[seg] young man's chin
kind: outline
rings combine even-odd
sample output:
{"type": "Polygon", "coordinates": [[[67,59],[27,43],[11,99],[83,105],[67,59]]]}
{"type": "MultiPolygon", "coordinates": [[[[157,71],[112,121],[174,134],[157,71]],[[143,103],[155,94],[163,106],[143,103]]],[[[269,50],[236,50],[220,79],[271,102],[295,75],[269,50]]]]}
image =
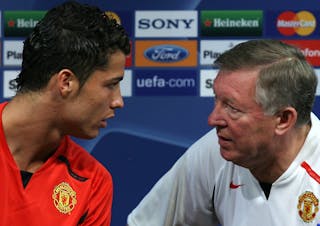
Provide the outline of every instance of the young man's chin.
{"type": "Polygon", "coordinates": [[[99,129],[85,133],[73,135],[74,137],[82,139],[87,139],[87,140],[96,138],[99,134],[99,129]]]}

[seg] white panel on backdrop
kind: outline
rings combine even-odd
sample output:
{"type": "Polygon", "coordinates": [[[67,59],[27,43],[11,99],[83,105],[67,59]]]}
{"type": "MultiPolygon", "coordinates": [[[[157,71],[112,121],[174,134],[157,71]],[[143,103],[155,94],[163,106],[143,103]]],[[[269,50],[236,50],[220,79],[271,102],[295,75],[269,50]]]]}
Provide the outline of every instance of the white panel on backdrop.
{"type": "Polygon", "coordinates": [[[3,56],[4,66],[21,66],[22,60],[23,41],[21,40],[15,41],[9,40],[11,41],[4,41],[3,48],[3,56]]]}
{"type": "Polygon", "coordinates": [[[16,70],[8,70],[3,72],[3,98],[9,98],[13,97],[16,93],[16,83],[14,79],[16,78],[20,71],[16,70]]]}
{"type": "Polygon", "coordinates": [[[318,79],[317,90],[316,91],[316,95],[319,96],[320,94],[320,69],[315,69],[316,74],[318,79]]]}
{"type": "Polygon", "coordinates": [[[217,58],[219,56],[224,52],[229,49],[242,42],[246,41],[248,40],[202,40],[200,43],[200,64],[203,65],[213,65],[213,63],[217,58]]]}
{"type": "Polygon", "coordinates": [[[171,10],[167,11],[135,11],[135,36],[138,37],[198,37],[198,11],[188,10],[181,11],[177,10],[171,10]]]}
{"type": "Polygon", "coordinates": [[[209,97],[214,96],[212,87],[213,83],[214,80],[218,72],[218,70],[214,70],[212,69],[210,70],[201,70],[200,73],[200,96],[203,97],[209,97]]]}
{"type": "Polygon", "coordinates": [[[128,97],[132,96],[132,70],[125,70],[124,78],[123,79],[120,83],[120,87],[122,96],[124,97],[128,97]]]}

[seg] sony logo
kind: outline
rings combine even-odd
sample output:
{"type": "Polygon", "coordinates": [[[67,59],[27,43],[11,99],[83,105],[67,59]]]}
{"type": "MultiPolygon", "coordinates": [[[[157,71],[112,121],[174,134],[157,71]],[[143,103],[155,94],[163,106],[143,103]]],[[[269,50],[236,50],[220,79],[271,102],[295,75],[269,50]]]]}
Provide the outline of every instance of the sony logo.
{"type": "Polygon", "coordinates": [[[191,24],[195,22],[194,19],[167,19],[157,18],[152,20],[150,19],[143,18],[138,21],[138,28],[143,29],[149,29],[150,27],[156,29],[164,29],[162,28],[169,29],[175,29],[180,28],[189,29],[191,28],[191,24]]]}
{"type": "Polygon", "coordinates": [[[135,36],[138,37],[197,37],[198,33],[198,17],[197,11],[192,10],[190,11],[169,11],[135,11],[135,36]]]}

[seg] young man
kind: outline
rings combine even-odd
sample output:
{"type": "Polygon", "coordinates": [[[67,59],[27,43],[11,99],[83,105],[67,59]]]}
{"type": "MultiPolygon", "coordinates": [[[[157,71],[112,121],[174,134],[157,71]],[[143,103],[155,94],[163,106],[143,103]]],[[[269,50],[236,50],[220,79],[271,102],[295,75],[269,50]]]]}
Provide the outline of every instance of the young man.
{"type": "Polygon", "coordinates": [[[320,225],[319,201],[320,195],[320,120],[311,112],[313,105],[317,83],[316,74],[300,51],[293,47],[276,40],[254,40],[243,43],[224,53],[215,62],[219,68],[219,72],[214,82],[215,106],[208,118],[208,123],[215,128],[209,132],[192,146],[158,182],[128,217],[128,226],[201,226],[249,226],[320,225]]]}
{"type": "Polygon", "coordinates": [[[109,19],[102,11],[97,8],[73,2],[67,2],[50,10],[38,24],[24,43],[22,68],[21,72],[16,80],[18,87],[17,95],[10,101],[0,105],[1,118],[0,129],[0,169],[2,181],[0,188],[0,206],[1,212],[0,225],[50,225],[54,226],[91,225],[110,225],[113,190],[112,178],[108,171],[86,151],[71,140],[69,135],[81,138],[94,138],[99,134],[99,130],[107,126],[107,119],[115,116],[115,109],[123,107],[123,101],[120,91],[119,82],[123,79],[126,55],[130,52],[129,39],[123,28],[113,20],[109,19]]]}

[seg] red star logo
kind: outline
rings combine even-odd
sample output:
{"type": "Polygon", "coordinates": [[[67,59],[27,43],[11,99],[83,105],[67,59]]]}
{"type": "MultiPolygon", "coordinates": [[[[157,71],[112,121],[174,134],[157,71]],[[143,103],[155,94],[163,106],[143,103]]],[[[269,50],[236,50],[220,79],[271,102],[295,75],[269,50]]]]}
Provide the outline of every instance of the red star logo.
{"type": "Polygon", "coordinates": [[[10,27],[14,27],[15,25],[15,21],[13,20],[9,20],[8,23],[9,28],[10,27]]]}
{"type": "Polygon", "coordinates": [[[204,23],[205,26],[207,27],[211,27],[212,23],[212,21],[208,19],[206,19],[204,23]]]}

